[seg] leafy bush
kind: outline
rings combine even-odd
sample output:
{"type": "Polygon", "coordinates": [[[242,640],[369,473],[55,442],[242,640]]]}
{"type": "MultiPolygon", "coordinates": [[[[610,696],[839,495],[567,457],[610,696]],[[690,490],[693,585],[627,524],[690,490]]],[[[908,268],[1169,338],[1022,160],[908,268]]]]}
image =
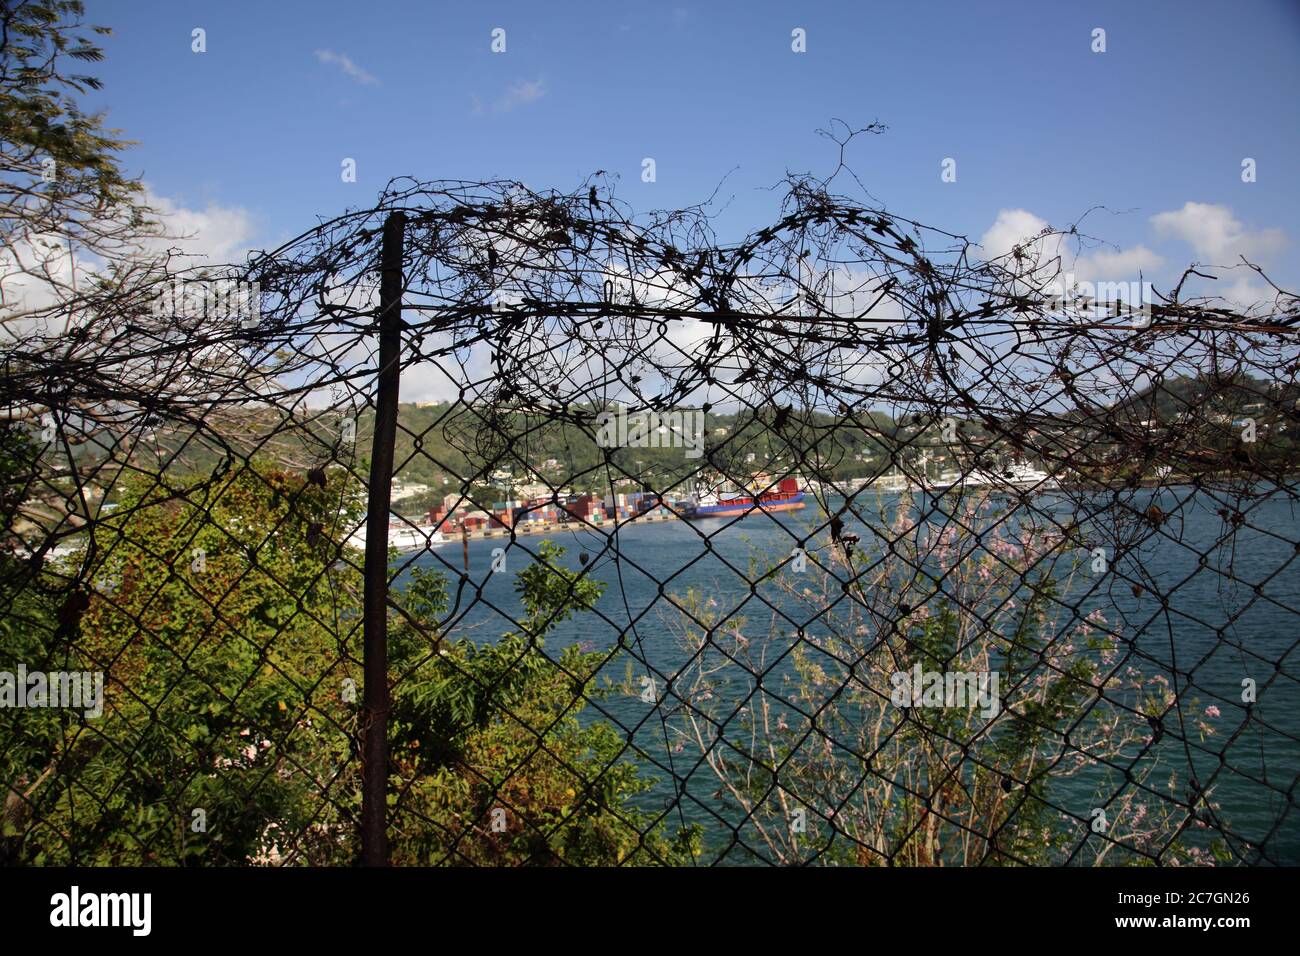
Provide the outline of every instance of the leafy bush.
{"type": "MultiPolygon", "coordinates": [[[[72,562],[86,564],[89,587],[79,619],[60,627],[60,601],[30,588],[5,596],[14,610],[0,622],[7,652],[16,661],[61,660],[60,666],[104,671],[106,703],[99,719],[68,710],[10,711],[0,726],[0,768],[8,795],[0,844],[8,862],[102,864],[351,863],[358,849],[361,601],[360,555],[341,546],[359,518],[342,472],[315,484],[268,467],[218,476],[202,489],[184,491],[138,481],[96,528],[91,545],[72,562]]],[[[520,572],[517,585],[528,614],[520,629],[481,646],[443,631],[440,620],[448,605],[444,579],[419,572],[390,618],[391,676],[395,687],[391,725],[390,832],[395,863],[645,863],[669,859],[676,852],[627,801],[649,785],[624,758],[622,739],[607,724],[581,720],[582,694],[595,695],[596,656],[570,648],[551,658],[542,644],[553,624],[592,607],[600,586],[562,568],[563,549],[545,542],[538,562],[520,572]]]]}

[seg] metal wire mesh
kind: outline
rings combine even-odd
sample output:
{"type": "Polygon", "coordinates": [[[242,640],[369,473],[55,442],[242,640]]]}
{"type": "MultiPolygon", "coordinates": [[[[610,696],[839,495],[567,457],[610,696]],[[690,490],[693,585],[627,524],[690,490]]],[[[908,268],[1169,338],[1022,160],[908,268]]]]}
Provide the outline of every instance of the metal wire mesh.
{"type": "MultiPolygon", "coordinates": [[[[79,304],[75,322],[6,354],[4,645],[28,673],[102,675],[100,713],[16,696],[0,718],[6,796],[0,854],[7,863],[346,864],[362,853],[365,779],[378,786],[384,859],[419,864],[1278,864],[1300,860],[1293,794],[1300,765],[1296,655],[1297,299],[1285,292],[1247,313],[1176,288],[1155,302],[1080,293],[1063,281],[1078,230],[1042,235],[999,260],[982,261],[965,240],[834,194],[826,181],[791,178],[779,220],[733,245],[717,240],[706,207],[634,217],[598,178],[572,194],[537,193],[518,184],[394,181],[375,208],[328,221],[237,273],[257,309],[194,309],[157,287],[79,304]],[[384,651],[363,633],[367,538],[388,524],[384,651]],[[380,408],[378,329],[394,321],[402,394],[444,399],[380,408]],[[385,222],[399,239],[401,303],[380,300],[385,222]],[[385,411],[397,413],[391,470],[382,464],[385,411]],[[378,659],[388,684],[367,686],[362,670],[378,659]]],[[[215,274],[180,276],[200,288],[215,274]]]]}

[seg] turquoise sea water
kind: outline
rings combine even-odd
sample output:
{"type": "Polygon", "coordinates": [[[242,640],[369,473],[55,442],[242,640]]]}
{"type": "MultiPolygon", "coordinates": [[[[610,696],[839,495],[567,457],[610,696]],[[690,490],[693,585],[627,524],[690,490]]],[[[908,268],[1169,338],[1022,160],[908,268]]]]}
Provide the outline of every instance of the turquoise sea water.
{"type": "MultiPolygon", "coordinates": [[[[1252,503],[1245,521],[1226,544],[1222,502],[1203,492],[1171,489],[1137,493],[1127,502],[1135,514],[1155,503],[1166,516],[1163,532],[1118,561],[1114,569],[1148,577],[1141,595],[1115,575],[1102,587],[1096,578],[1080,576],[1062,600],[1102,612],[1124,635],[1132,663],[1148,678],[1162,675],[1177,686],[1183,715],[1169,714],[1173,731],[1156,746],[1163,764],[1210,790],[1226,828],[1241,838],[1240,860],[1300,864],[1300,815],[1289,802],[1300,773],[1300,615],[1299,515],[1293,502],[1277,496],[1252,503]],[[1258,699],[1248,713],[1241,700],[1243,678],[1256,681],[1258,699]],[[1196,721],[1212,726],[1214,735],[1202,739],[1196,721]]],[[[550,538],[568,549],[564,563],[577,570],[579,552],[589,556],[590,574],[607,585],[595,613],[580,614],[556,627],[545,644],[552,654],[570,643],[604,651],[623,641],[634,651],[633,684],[600,703],[606,717],[620,725],[658,786],[640,801],[645,808],[669,811],[669,819],[701,823],[715,842],[729,839],[733,827],[718,818],[717,781],[690,749],[672,752],[662,718],[670,703],[658,707],[641,699],[645,661],[661,676],[672,674],[686,660],[667,597],[694,590],[715,602],[714,613],[741,615],[769,626],[771,592],[747,582],[751,560],[779,561],[824,517],[811,507],[803,512],[726,521],[634,523],[619,530],[616,552],[605,534],[593,531],[559,532],[550,538]],[[686,781],[679,794],[672,785],[673,778],[686,781]]],[[[470,541],[469,586],[449,619],[450,634],[487,642],[510,628],[521,613],[513,584],[542,537],[470,541]],[[493,550],[505,547],[505,572],[491,573],[493,550]]],[[[457,540],[412,562],[456,575],[461,572],[462,544],[457,540]]],[[[1086,810],[1095,800],[1086,781],[1072,778],[1053,790],[1061,804],[1086,810]]],[[[1040,513],[1078,514],[1066,501],[1040,495],[1033,504],[1040,513]]],[[[846,527],[862,535],[861,549],[881,554],[884,542],[850,517],[846,527]]],[[[1085,503],[1105,516],[1091,528],[1101,541],[1110,522],[1109,498],[1085,503]]],[[[607,670],[614,683],[626,681],[629,656],[619,654],[607,670]]],[[[825,545],[824,530],[808,546],[825,545]]],[[[887,514],[897,498],[880,502],[887,514]]],[[[777,667],[769,683],[789,670],[777,667]]],[[[602,716],[590,707],[584,720],[602,716]]]]}

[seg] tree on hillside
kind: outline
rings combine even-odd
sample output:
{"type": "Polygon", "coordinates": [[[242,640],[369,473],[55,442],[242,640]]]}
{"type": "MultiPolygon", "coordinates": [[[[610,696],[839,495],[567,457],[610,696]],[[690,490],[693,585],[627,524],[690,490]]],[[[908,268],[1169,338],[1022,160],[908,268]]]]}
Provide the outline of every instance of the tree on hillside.
{"type": "Polygon", "coordinates": [[[0,406],[7,428],[0,431],[0,457],[24,483],[4,490],[19,497],[0,533],[8,551],[43,553],[86,526],[122,470],[137,466],[142,451],[160,459],[198,452],[210,473],[212,461],[232,458],[229,436],[252,431],[233,408],[240,399],[259,397],[259,367],[241,333],[241,318],[218,322],[204,308],[193,313],[159,294],[180,278],[228,282],[237,276],[224,266],[196,267],[169,244],[173,239],[146,203],[143,184],[124,167],[122,153],[131,144],[82,103],[102,82],[85,71],[105,57],[98,42],[110,29],[86,24],[82,0],[0,0],[0,369],[0,406]]]}
{"type": "Polygon", "coordinates": [[[123,169],[119,155],[130,143],[105,126],[103,115],[85,113],[78,100],[89,91],[101,89],[100,80],[79,70],[104,58],[96,39],[110,32],[108,27],[85,25],[82,0],[0,0],[0,295],[0,320],[11,335],[21,335],[26,320],[56,316],[58,307],[77,296],[88,265],[97,274],[93,282],[117,284],[125,277],[112,277],[115,271],[133,272],[144,241],[158,236],[158,223],[143,202],[143,186],[123,169]]]}

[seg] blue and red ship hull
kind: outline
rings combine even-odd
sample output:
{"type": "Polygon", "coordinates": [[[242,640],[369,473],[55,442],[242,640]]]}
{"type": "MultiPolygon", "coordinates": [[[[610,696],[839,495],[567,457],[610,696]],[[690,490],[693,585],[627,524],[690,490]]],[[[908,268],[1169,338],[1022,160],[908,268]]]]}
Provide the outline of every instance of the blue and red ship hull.
{"type": "Polygon", "coordinates": [[[682,511],[681,516],[687,520],[734,517],[761,512],[775,512],[799,510],[805,507],[804,493],[800,491],[792,492],[777,492],[755,496],[739,496],[721,501],[716,504],[700,505],[682,511]]]}

